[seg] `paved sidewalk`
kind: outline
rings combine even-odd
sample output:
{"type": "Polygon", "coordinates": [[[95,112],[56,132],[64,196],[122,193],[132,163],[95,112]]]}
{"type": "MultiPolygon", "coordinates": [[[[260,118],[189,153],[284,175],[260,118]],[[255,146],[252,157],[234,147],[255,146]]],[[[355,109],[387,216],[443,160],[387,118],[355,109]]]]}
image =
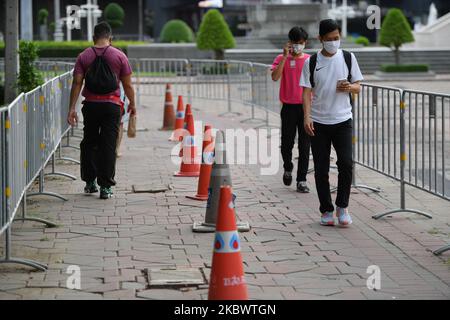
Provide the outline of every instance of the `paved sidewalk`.
{"type": "MultiPolygon", "coordinates": [[[[197,180],[188,178],[173,178],[172,173],[178,169],[170,157],[174,145],[167,141],[169,133],[156,130],[161,126],[163,99],[146,97],[139,114],[139,128],[146,128],[133,140],[125,139],[124,156],[118,161],[117,178],[119,182],[114,199],[100,202],[96,197],[80,194],[84,186],[81,181],[72,182],[59,178],[46,180],[46,189],[59,192],[69,198],[68,202],[44,198],[29,199],[29,214],[50,219],[60,224],[57,228],[49,229],[34,223],[15,223],[13,230],[13,252],[15,256],[36,259],[49,265],[47,273],[31,272],[27,269],[15,266],[0,266],[0,299],[206,299],[208,285],[179,289],[171,287],[150,289],[145,269],[165,267],[185,267],[200,268],[209,277],[212,252],[213,234],[192,234],[192,222],[204,220],[205,204],[184,198],[195,193],[197,180]],[[150,184],[173,184],[173,191],[156,194],[136,194],[132,192],[132,185],[150,184]],[[81,267],[81,291],[66,289],[67,269],[71,264],[81,267]]],[[[434,219],[430,220],[414,215],[402,214],[379,221],[370,218],[373,214],[398,206],[398,186],[395,182],[369,171],[358,167],[358,181],[382,187],[384,191],[380,195],[354,191],[351,206],[354,222],[351,228],[325,228],[318,224],[318,203],[316,193],[301,195],[281,184],[282,167],[276,176],[261,176],[258,166],[232,165],[233,189],[237,195],[237,212],[239,219],[251,221],[252,232],[241,234],[246,276],[249,287],[249,294],[252,299],[450,299],[450,265],[447,253],[441,258],[433,256],[431,251],[449,242],[450,226],[450,203],[415,190],[408,190],[408,205],[434,213],[434,219]],[[381,291],[371,291],[366,287],[367,267],[375,264],[381,268],[381,291]]],[[[219,129],[244,127],[239,121],[248,117],[248,107],[233,105],[234,110],[238,109],[244,114],[236,119],[217,116],[227,108],[223,102],[194,101],[194,119],[209,122],[219,129]]],[[[68,163],[58,165],[58,169],[79,176],[79,167],[68,163]]],[[[65,148],[64,153],[73,157],[79,157],[76,151],[65,148]]],[[[273,123],[278,123],[276,116],[271,115],[273,123]]],[[[309,179],[314,190],[313,178],[310,174],[309,179]]],[[[336,183],[335,171],[331,180],[336,183]]]]}

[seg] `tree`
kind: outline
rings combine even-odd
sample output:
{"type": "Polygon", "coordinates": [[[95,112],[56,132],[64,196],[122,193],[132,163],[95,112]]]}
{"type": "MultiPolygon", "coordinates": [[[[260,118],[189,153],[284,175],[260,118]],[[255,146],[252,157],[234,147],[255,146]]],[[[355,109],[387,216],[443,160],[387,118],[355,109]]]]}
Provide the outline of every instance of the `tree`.
{"type": "Polygon", "coordinates": [[[409,23],[401,10],[396,8],[394,8],[389,10],[387,15],[383,22],[380,35],[380,44],[390,48],[394,50],[395,54],[396,64],[399,65],[400,63],[400,47],[404,44],[414,42],[415,40],[411,30],[411,27],[409,23]]]}
{"type": "Polygon", "coordinates": [[[109,4],[105,7],[104,13],[104,17],[106,21],[110,24],[111,28],[115,29],[123,26],[125,17],[125,13],[124,9],[118,4],[113,2],[109,4]]]}
{"type": "Polygon", "coordinates": [[[165,24],[161,32],[160,37],[160,41],[164,43],[189,43],[194,42],[194,34],[191,28],[184,21],[180,20],[171,20],[165,24]]]}
{"type": "Polygon", "coordinates": [[[234,48],[236,44],[235,40],[230,30],[230,29],[223,16],[218,10],[214,9],[207,12],[203,18],[197,38],[197,47],[201,50],[214,50],[216,60],[224,60],[224,50],[234,48]]]}
{"type": "Polygon", "coordinates": [[[40,28],[40,39],[44,41],[47,41],[48,39],[48,28],[47,23],[48,25],[48,19],[49,13],[47,9],[43,8],[44,9],[40,9],[38,13],[38,21],[40,28]]]}
{"type": "Polygon", "coordinates": [[[19,54],[20,58],[20,70],[17,85],[21,93],[22,92],[28,92],[34,89],[43,83],[42,77],[39,72],[34,65],[34,63],[38,58],[38,49],[36,45],[32,42],[28,42],[22,41],[20,44],[19,54]]]}

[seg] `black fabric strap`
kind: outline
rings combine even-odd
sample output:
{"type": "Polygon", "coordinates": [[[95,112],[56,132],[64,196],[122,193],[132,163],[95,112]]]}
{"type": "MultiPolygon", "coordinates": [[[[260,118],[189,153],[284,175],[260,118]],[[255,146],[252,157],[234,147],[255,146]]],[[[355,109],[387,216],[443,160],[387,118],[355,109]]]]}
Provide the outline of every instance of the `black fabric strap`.
{"type": "MultiPolygon", "coordinates": [[[[98,57],[100,56],[98,55],[95,47],[91,47],[94,52],[97,58],[98,57]]],[[[112,46],[110,45],[108,46],[107,46],[102,55],[103,56],[105,55],[107,50],[112,46]]],[[[103,49],[102,47],[101,49],[103,49]]]]}
{"type": "Polygon", "coordinates": [[[317,61],[318,55],[317,53],[310,57],[309,68],[310,66],[310,83],[313,89],[315,86],[315,82],[314,78],[315,70],[317,65],[317,61]]]}

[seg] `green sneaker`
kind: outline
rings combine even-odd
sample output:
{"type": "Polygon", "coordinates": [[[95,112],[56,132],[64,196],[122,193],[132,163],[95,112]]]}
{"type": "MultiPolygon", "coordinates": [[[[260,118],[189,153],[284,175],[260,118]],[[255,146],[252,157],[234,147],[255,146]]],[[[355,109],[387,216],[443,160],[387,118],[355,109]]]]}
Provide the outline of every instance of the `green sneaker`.
{"type": "Polygon", "coordinates": [[[93,194],[98,192],[99,191],[95,181],[91,182],[86,183],[86,185],[84,189],[84,192],[87,194],[93,194]]]}
{"type": "Polygon", "coordinates": [[[112,189],[111,187],[107,188],[103,188],[103,186],[100,190],[100,199],[107,200],[111,198],[113,194],[112,189]]]}

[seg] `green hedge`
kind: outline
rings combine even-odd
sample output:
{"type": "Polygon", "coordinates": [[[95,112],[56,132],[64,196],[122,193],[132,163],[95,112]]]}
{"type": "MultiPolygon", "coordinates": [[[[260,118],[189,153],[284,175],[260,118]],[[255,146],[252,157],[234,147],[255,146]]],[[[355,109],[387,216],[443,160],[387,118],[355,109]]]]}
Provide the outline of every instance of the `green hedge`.
{"type": "MultiPolygon", "coordinates": [[[[37,46],[39,50],[39,57],[44,58],[75,58],[84,50],[88,47],[93,46],[92,42],[84,41],[61,42],[47,41],[33,41],[37,46]]],[[[123,51],[127,54],[127,50],[129,45],[138,44],[143,44],[143,42],[116,41],[112,44],[123,51]]],[[[0,57],[4,57],[4,43],[0,43],[0,57]]]]}
{"type": "Polygon", "coordinates": [[[364,46],[368,46],[370,45],[370,41],[367,37],[361,36],[359,37],[353,41],[357,44],[359,44],[364,46]]]}
{"type": "Polygon", "coordinates": [[[394,65],[386,64],[381,66],[381,70],[384,72],[390,73],[405,72],[428,72],[429,70],[429,65],[423,64],[400,65],[394,65]]]}
{"type": "Polygon", "coordinates": [[[160,37],[160,41],[163,43],[190,43],[194,42],[194,33],[187,23],[181,20],[171,20],[165,24],[161,32],[160,37]]]}

